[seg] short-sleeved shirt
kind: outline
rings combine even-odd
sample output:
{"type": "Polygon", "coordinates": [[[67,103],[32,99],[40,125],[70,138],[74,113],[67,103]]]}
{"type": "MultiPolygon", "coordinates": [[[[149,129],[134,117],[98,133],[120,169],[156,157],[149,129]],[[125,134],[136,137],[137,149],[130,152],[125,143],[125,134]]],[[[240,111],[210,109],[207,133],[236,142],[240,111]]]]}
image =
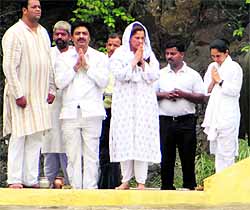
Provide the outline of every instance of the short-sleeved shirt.
{"type": "MultiPolygon", "coordinates": [[[[164,68],[160,70],[160,78],[158,81],[156,86],[157,92],[168,92],[174,90],[175,88],[180,89],[186,92],[203,93],[204,95],[205,91],[204,84],[202,79],[198,72],[193,69],[189,67],[184,63],[183,67],[175,73],[171,68],[169,64],[164,68]]],[[[195,114],[195,104],[185,99],[181,98],[174,101],[166,99],[160,100],[158,101],[159,107],[159,115],[168,116],[180,116],[190,114],[195,114]]]]}

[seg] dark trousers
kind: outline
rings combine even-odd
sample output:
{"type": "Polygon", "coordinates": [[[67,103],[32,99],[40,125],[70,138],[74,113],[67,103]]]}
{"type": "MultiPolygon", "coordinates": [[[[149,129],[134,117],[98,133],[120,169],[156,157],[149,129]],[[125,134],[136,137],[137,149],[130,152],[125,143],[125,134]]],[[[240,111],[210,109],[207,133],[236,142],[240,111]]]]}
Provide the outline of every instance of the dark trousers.
{"type": "Polygon", "coordinates": [[[100,176],[98,184],[98,188],[101,189],[113,189],[121,184],[121,179],[120,164],[118,163],[112,163],[110,162],[109,149],[109,133],[110,125],[111,113],[111,109],[106,109],[107,118],[103,121],[102,128],[102,133],[100,139],[99,155],[100,165],[100,176]]]}
{"type": "Polygon", "coordinates": [[[162,185],[161,189],[174,189],[173,183],[174,181],[174,170],[176,158],[176,146],[178,150],[182,167],[183,179],[183,187],[186,188],[192,189],[196,186],[195,171],[195,163],[196,141],[196,117],[193,115],[186,115],[179,117],[175,118],[166,116],[160,116],[160,138],[162,159],[161,164],[161,175],[162,185]]]}

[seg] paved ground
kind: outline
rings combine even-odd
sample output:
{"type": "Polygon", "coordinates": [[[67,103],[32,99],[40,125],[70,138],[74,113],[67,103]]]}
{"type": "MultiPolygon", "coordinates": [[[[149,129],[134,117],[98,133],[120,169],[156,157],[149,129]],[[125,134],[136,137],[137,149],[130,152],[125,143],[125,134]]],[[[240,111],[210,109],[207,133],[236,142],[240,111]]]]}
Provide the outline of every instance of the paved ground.
{"type": "Polygon", "coordinates": [[[238,204],[240,205],[222,206],[215,206],[211,207],[199,206],[189,206],[183,205],[175,206],[155,207],[143,207],[139,206],[129,207],[37,207],[31,206],[33,207],[25,206],[0,206],[0,210],[250,210],[250,205],[242,205],[238,204]]]}

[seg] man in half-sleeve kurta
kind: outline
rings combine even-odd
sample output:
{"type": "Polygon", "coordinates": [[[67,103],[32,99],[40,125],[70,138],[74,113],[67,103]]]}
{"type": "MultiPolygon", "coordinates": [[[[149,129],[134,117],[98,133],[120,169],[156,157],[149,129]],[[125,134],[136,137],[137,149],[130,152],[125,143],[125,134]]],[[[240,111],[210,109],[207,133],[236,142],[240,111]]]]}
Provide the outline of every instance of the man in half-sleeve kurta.
{"type": "Polygon", "coordinates": [[[6,79],[4,98],[4,128],[3,135],[11,134],[8,151],[8,183],[10,188],[21,188],[24,186],[38,187],[38,169],[41,143],[43,132],[51,127],[50,117],[48,109],[48,103],[52,103],[54,98],[54,90],[52,70],[50,56],[50,41],[46,30],[38,23],[41,13],[40,2],[37,0],[29,0],[26,5],[22,5],[23,16],[19,21],[7,30],[2,40],[3,54],[3,69],[6,79]]]}

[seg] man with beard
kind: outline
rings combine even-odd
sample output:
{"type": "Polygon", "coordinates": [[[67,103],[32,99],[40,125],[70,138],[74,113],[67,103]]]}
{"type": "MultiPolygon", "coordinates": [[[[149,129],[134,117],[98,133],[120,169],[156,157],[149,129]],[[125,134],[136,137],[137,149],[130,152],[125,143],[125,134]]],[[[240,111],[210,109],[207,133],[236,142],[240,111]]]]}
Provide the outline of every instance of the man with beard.
{"type": "MultiPolygon", "coordinates": [[[[61,110],[62,96],[61,90],[58,89],[56,93],[56,98],[54,102],[50,107],[50,111],[52,119],[52,128],[46,134],[43,143],[42,152],[44,155],[44,173],[50,182],[51,187],[56,187],[53,184],[56,177],[59,173],[61,168],[63,172],[64,176],[64,184],[68,185],[69,183],[66,169],[67,167],[67,157],[65,153],[65,147],[62,140],[61,121],[59,120],[60,110],[61,110]]],[[[56,60],[61,53],[66,52],[69,48],[73,48],[73,46],[69,46],[69,42],[71,38],[71,26],[68,22],[64,21],[59,21],[54,25],[53,32],[53,39],[57,46],[52,47],[51,50],[52,65],[54,66],[56,60]]]]}
{"type": "Polygon", "coordinates": [[[159,108],[160,130],[161,152],[162,156],[161,165],[161,177],[162,183],[161,190],[176,190],[173,184],[174,178],[174,171],[176,156],[176,146],[177,146],[182,166],[183,178],[183,188],[187,188],[193,191],[196,187],[195,170],[196,134],[196,128],[195,105],[203,102],[205,90],[202,79],[198,72],[187,66],[183,60],[184,56],[185,47],[183,43],[176,39],[175,39],[166,43],[165,52],[165,57],[168,63],[168,65],[160,71],[160,78],[158,82],[157,93],[159,108]]]}
{"type": "Polygon", "coordinates": [[[51,128],[51,122],[49,112],[49,104],[53,102],[55,89],[50,54],[50,40],[46,29],[39,24],[41,13],[41,6],[39,0],[21,0],[22,18],[15,24],[7,30],[2,39],[3,55],[3,70],[6,78],[6,82],[4,94],[3,132],[4,136],[11,133],[8,150],[8,178],[7,182],[10,188],[23,188],[24,186],[38,188],[39,165],[40,151],[42,143],[42,138],[44,131],[51,128]]]}
{"type": "Polygon", "coordinates": [[[58,58],[55,65],[55,78],[57,87],[62,90],[62,107],[60,115],[60,119],[62,119],[62,129],[63,139],[65,143],[66,152],[68,160],[67,171],[69,178],[70,185],[75,189],[79,189],[83,188],[88,189],[93,189],[97,188],[99,163],[99,140],[101,133],[102,125],[102,121],[106,116],[103,103],[103,90],[107,85],[109,72],[107,66],[108,61],[106,55],[94,49],[89,46],[90,38],[90,28],[85,22],[74,22],[72,25],[72,39],[74,43],[75,49],[71,49],[66,52],[61,54],[58,58]]]}

